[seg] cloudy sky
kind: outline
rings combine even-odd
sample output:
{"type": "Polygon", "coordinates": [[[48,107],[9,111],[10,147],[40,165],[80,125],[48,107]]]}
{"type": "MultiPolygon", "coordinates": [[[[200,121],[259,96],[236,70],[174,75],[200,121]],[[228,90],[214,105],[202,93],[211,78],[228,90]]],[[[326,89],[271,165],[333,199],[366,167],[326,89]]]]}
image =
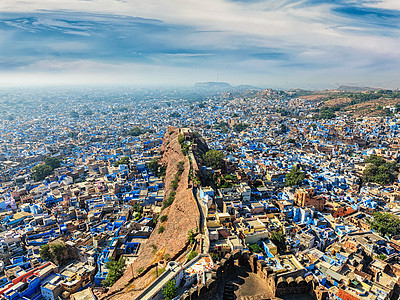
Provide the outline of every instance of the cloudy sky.
{"type": "Polygon", "coordinates": [[[0,85],[65,84],[176,85],[189,85],[199,81],[226,81],[232,84],[251,84],[263,87],[288,88],[294,87],[311,88],[328,88],[345,84],[394,88],[400,87],[400,0],[20,0],[0,0],[0,85]]]}

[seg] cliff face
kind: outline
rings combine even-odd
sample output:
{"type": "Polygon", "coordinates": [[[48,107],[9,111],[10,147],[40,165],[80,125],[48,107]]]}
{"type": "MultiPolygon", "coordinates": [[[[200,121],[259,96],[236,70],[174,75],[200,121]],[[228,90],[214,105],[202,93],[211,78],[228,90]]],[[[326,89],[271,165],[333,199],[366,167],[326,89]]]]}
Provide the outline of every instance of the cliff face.
{"type": "Polygon", "coordinates": [[[173,189],[173,181],[178,171],[178,166],[179,162],[183,162],[183,169],[176,192],[175,199],[171,205],[163,210],[160,215],[156,226],[147,242],[141,245],[142,248],[137,259],[132,265],[127,267],[127,270],[124,275],[110,290],[107,294],[115,299],[131,299],[138,295],[142,289],[149,285],[154,278],[153,270],[146,272],[154,264],[168,257],[174,257],[185,248],[187,240],[187,235],[189,230],[193,230],[198,226],[199,218],[199,213],[196,201],[188,184],[188,180],[190,165],[188,157],[183,155],[178,139],[179,129],[175,127],[169,127],[165,135],[161,149],[164,152],[160,162],[167,167],[166,171],[165,186],[165,194],[164,201],[167,199],[173,189]],[[167,221],[161,223],[160,218],[167,214],[167,221]],[[165,228],[163,233],[159,233],[159,229],[162,225],[165,228]],[[139,276],[140,270],[146,274],[139,276]]]}

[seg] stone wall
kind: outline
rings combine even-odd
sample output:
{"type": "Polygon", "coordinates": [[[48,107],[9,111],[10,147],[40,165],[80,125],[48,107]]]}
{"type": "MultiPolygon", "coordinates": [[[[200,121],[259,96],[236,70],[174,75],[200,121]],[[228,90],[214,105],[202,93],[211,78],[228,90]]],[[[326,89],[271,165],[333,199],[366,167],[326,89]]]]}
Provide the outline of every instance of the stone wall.
{"type": "Polygon", "coordinates": [[[313,280],[312,276],[305,277],[294,273],[288,274],[293,276],[277,276],[267,264],[262,260],[257,260],[257,256],[252,254],[248,251],[233,251],[235,252],[229,253],[216,264],[214,266],[212,273],[212,278],[207,281],[206,284],[192,288],[185,294],[181,296],[180,300],[198,300],[202,299],[207,300],[213,300],[217,299],[217,291],[218,287],[224,284],[232,271],[236,260],[238,261],[239,265],[248,267],[251,271],[259,276],[271,290],[274,296],[279,297],[290,294],[299,294],[310,293],[315,299],[322,300],[328,299],[328,295],[326,290],[313,280]]]}

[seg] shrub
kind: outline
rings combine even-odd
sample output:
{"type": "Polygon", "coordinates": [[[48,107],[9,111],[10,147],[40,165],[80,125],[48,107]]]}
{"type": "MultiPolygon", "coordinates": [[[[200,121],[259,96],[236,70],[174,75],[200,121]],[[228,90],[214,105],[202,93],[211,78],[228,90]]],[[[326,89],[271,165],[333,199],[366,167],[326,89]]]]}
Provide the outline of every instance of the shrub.
{"type": "Polygon", "coordinates": [[[171,279],[173,280],[168,281],[165,285],[162,291],[162,293],[165,298],[165,300],[171,300],[175,298],[176,296],[177,286],[176,288],[176,283],[175,279],[171,279]]]}
{"type": "Polygon", "coordinates": [[[250,244],[249,246],[248,244],[249,249],[254,253],[258,253],[262,252],[262,251],[261,247],[257,244],[250,244]]]}
{"type": "Polygon", "coordinates": [[[160,226],[158,229],[158,233],[161,234],[165,231],[165,227],[164,226],[160,226]]]}
{"type": "Polygon", "coordinates": [[[125,266],[125,262],[123,258],[121,257],[118,261],[112,260],[114,259],[109,260],[106,264],[106,267],[109,271],[105,280],[103,280],[102,284],[106,286],[112,286],[124,273],[125,266]]]}
{"type": "Polygon", "coordinates": [[[188,239],[190,244],[193,244],[195,239],[193,238],[195,238],[195,234],[194,234],[193,230],[189,230],[187,234],[188,239]]]}
{"type": "Polygon", "coordinates": [[[150,245],[150,246],[152,249],[152,253],[155,253],[157,250],[157,246],[153,244],[150,245]]]}
{"type": "Polygon", "coordinates": [[[160,220],[162,221],[160,222],[165,222],[167,219],[168,218],[167,215],[163,215],[164,216],[161,216],[160,220]]]}
{"type": "Polygon", "coordinates": [[[189,261],[190,261],[195,258],[198,254],[197,251],[191,251],[188,256],[187,259],[189,261]]]}
{"type": "Polygon", "coordinates": [[[47,244],[45,245],[43,245],[40,250],[40,256],[43,261],[49,261],[53,259],[53,255],[50,250],[50,246],[47,244]]]}

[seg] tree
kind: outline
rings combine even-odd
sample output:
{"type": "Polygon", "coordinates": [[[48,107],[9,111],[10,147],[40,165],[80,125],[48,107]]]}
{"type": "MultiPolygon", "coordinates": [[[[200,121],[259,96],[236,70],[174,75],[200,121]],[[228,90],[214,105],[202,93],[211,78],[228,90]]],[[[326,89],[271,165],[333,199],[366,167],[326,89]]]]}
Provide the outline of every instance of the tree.
{"type": "Polygon", "coordinates": [[[368,220],[369,223],[372,229],[376,231],[383,236],[388,236],[390,237],[395,235],[400,234],[400,221],[398,217],[392,214],[388,213],[375,212],[373,215],[373,220],[368,220]]]}
{"type": "Polygon", "coordinates": [[[114,162],[114,167],[118,167],[120,165],[128,165],[130,161],[130,158],[127,156],[126,156],[122,158],[118,161],[114,162]]]}
{"type": "Polygon", "coordinates": [[[87,110],[83,112],[83,115],[88,116],[93,115],[93,111],[91,110],[87,110]]]}
{"type": "Polygon", "coordinates": [[[284,124],[282,124],[280,129],[280,133],[283,134],[284,134],[288,131],[289,131],[288,127],[284,124]]]}
{"type": "Polygon", "coordinates": [[[388,257],[384,254],[380,254],[376,256],[378,257],[377,258],[381,260],[384,260],[388,257]]]}
{"type": "Polygon", "coordinates": [[[270,239],[277,247],[279,251],[286,251],[286,239],[284,235],[284,234],[279,231],[274,231],[270,233],[270,239]]]}
{"type": "Polygon", "coordinates": [[[252,244],[248,245],[249,249],[254,253],[261,253],[262,251],[261,247],[257,244],[252,244]]]}
{"type": "Polygon", "coordinates": [[[218,259],[218,255],[216,253],[212,252],[208,254],[211,256],[211,257],[214,263],[217,263],[218,259]]]}
{"type": "Polygon", "coordinates": [[[55,259],[59,266],[60,265],[64,264],[64,262],[68,260],[68,257],[66,257],[65,252],[67,249],[67,248],[64,244],[58,243],[60,244],[51,244],[50,247],[51,251],[53,255],[53,262],[55,259]]]}
{"type": "Polygon", "coordinates": [[[79,116],[78,112],[74,111],[70,112],[70,117],[73,118],[79,118],[79,116]]]}
{"type": "Polygon", "coordinates": [[[164,287],[162,293],[165,298],[165,300],[171,300],[175,298],[176,296],[177,286],[176,288],[176,283],[175,279],[172,279],[167,282],[164,287]]]}
{"type": "Polygon", "coordinates": [[[290,137],[287,141],[287,143],[295,144],[296,143],[295,139],[291,138],[290,137]]]}
{"type": "Polygon", "coordinates": [[[388,162],[383,158],[376,155],[371,155],[364,161],[369,164],[366,167],[363,172],[363,181],[368,182],[374,182],[382,185],[386,184],[390,184],[395,181],[398,174],[398,166],[396,162],[388,162]]]}
{"type": "Polygon", "coordinates": [[[159,166],[159,159],[155,158],[154,158],[149,162],[147,163],[147,167],[148,167],[151,173],[153,173],[156,177],[158,172],[159,166]]]}
{"type": "Polygon", "coordinates": [[[37,165],[32,168],[32,177],[34,181],[39,181],[44,179],[48,176],[52,174],[53,170],[50,165],[44,164],[39,164],[41,165],[37,165]]]}
{"type": "Polygon", "coordinates": [[[68,133],[68,137],[73,138],[74,138],[74,139],[78,137],[78,133],[72,131],[68,133]]]}
{"type": "Polygon", "coordinates": [[[320,112],[318,116],[318,119],[332,119],[336,117],[335,111],[339,109],[338,108],[332,107],[323,107],[320,112]]]}
{"type": "Polygon", "coordinates": [[[373,154],[366,158],[364,162],[366,163],[370,163],[378,167],[386,163],[386,160],[384,158],[374,154],[373,154]]]}
{"type": "Polygon", "coordinates": [[[180,118],[181,116],[181,114],[177,112],[174,112],[170,114],[169,117],[172,118],[180,118]]]}
{"type": "Polygon", "coordinates": [[[221,151],[215,150],[208,150],[203,156],[204,161],[206,165],[206,166],[210,167],[214,169],[220,169],[224,167],[224,155],[221,151]]]}
{"type": "Polygon", "coordinates": [[[139,128],[140,127],[134,126],[136,127],[131,128],[128,132],[127,134],[133,136],[138,136],[147,132],[151,132],[151,130],[147,130],[139,128]]]}
{"type": "Polygon", "coordinates": [[[103,280],[102,285],[107,286],[111,286],[120,278],[121,278],[124,273],[125,265],[125,260],[121,257],[117,262],[113,259],[109,260],[106,264],[106,268],[108,269],[108,273],[106,278],[107,279],[103,280]]]}
{"type": "Polygon", "coordinates": [[[240,124],[235,124],[233,127],[233,129],[237,132],[241,132],[246,129],[247,129],[248,125],[247,124],[239,123],[240,124]]]}
{"type": "Polygon", "coordinates": [[[185,136],[184,138],[183,134],[179,134],[178,137],[178,143],[182,146],[185,142],[185,136]]]}
{"type": "Polygon", "coordinates": [[[299,169],[297,165],[296,165],[292,167],[292,168],[286,175],[286,186],[296,186],[302,184],[303,181],[305,177],[304,172],[303,172],[299,169]]]}
{"type": "Polygon", "coordinates": [[[53,170],[60,167],[61,163],[61,160],[57,158],[53,157],[46,157],[44,161],[45,161],[45,164],[50,166],[53,170]]]}
{"type": "Polygon", "coordinates": [[[46,244],[42,246],[40,250],[40,256],[43,261],[51,261],[53,260],[53,256],[50,250],[50,246],[47,244],[46,244]]]}

